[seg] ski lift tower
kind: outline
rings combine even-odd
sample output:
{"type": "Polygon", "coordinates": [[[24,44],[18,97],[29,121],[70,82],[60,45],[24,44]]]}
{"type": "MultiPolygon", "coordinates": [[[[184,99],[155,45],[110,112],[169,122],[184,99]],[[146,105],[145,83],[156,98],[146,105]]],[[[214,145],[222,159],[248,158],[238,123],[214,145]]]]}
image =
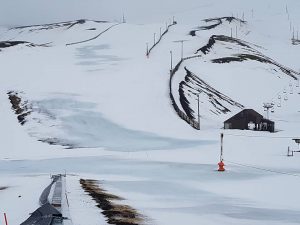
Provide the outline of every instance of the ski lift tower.
{"type": "Polygon", "coordinates": [[[300,152],[300,138],[295,138],[292,140],[294,140],[297,145],[298,143],[298,152],[300,152]]]}
{"type": "Polygon", "coordinates": [[[272,107],[274,107],[274,103],[263,103],[264,112],[265,110],[267,113],[267,119],[269,119],[269,112],[271,109],[271,112],[274,112],[274,108],[272,107]]]}
{"type": "Polygon", "coordinates": [[[188,40],[179,40],[175,41],[172,41],[176,43],[181,43],[181,61],[183,59],[184,51],[184,42],[190,41],[188,40]]]}

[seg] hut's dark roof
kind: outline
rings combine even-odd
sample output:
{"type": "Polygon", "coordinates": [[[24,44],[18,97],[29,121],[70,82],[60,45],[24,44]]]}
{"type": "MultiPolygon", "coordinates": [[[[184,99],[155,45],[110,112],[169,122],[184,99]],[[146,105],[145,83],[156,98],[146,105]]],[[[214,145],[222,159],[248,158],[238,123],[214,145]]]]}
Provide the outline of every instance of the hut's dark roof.
{"type": "Polygon", "coordinates": [[[263,118],[263,116],[254,110],[252,109],[245,109],[243,110],[230,118],[223,123],[225,123],[232,122],[230,121],[238,120],[244,118],[254,117],[260,119],[258,120],[262,120],[263,118]]]}

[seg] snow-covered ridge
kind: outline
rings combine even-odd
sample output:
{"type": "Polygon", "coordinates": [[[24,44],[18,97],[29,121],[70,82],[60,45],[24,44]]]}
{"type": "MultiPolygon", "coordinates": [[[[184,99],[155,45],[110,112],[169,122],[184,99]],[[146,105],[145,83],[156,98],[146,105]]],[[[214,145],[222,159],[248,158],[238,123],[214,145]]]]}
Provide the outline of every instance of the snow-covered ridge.
{"type": "Polygon", "coordinates": [[[202,106],[201,112],[204,117],[208,117],[209,114],[212,113],[216,115],[225,114],[234,111],[234,112],[243,108],[243,105],[233,100],[227,96],[221,93],[212,87],[200,78],[194,74],[186,68],[184,68],[186,72],[185,79],[179,85],[179,90],[180,102],[182,107],[186,113],[188,117],[195,120],[197,116],[197,112],[190,108],[190,101],[195,100],[196,96],[200,95],[199,96],[201,102],[206,101],[210,102],[212,104],[206,104],[205,112],[202,106]]]}
{"type": "Polygon", "coordinates": [[[254,48],[254,45],[238,39],[222,35],[214,35],[210,37],[207,45],[202,47],[196,51],[196,54],[201,51],[203,54],[208,55],[213,49],[214,51],[213,55],[218,58],[211,59],[211,62],[216,63],[242,62],[246,60],[252,60],[257,61],[263,63],[269,64],[276,67],[275,71],[280,70],[285,74],[292,77],[293,79],[297,80],[300,75],[300,72],[298,72],[282,65],[269,57],[266,56],[254,48]],[[225,48],[227,52],[224,55],[224,51],[220,54],[216,53],[218,50],[218,48],[225,48]],[[225,55],[228,54],[228,56],[225,55]]]}
{"type": "Polygon", "coordinates": [[[198,32],[207,30],[211,30],[217,28],[219,28],[223,26],[228,27],[231,29],[231,34],[234,35],[234,32],[237,32],[237,27],[239,27],[239,32],[241,32],[241,31],[247,35],[250,31],[249,31],[246,26],[248,22],[243,19],[237,18],[233,16],[223,16],[225,17],[220,17],[210,18],[204,19],[205,25],[200,26],[193,30],[188,33],[192,36],[196,36],[198,32]]]}
{"type": "Polygon", "coordinates": [[[7,30],[0,35],[0,40],[6,41],[17,41],[30,42],[37,46],[44,45],[50,46],[57,45],[67,44],[81,42],[81,41],[96,38],[108,29],[118,23],[111,23],[107,21],[101,21],[81,19],[79,20],[56,23],[35,25],[27,26],[22,26],[11,28],[7,30]]]}
{"type": "Polygon", "coordinates": [[[87,22],[104,23],[108,21],[101,21],[82,19],[78,19],[80,20],[73,21],[69,21],[56,23],[44,24],[33,25],[25,26],[21,26],[10,28],[10,30],[22,30],[26,29],[30,32],[38,31],[43,30],[47,30],[54,29],[58,28],[65,27],[65,29],[69,29],[74,26],[80,24],[84,24],[87,22]]]}

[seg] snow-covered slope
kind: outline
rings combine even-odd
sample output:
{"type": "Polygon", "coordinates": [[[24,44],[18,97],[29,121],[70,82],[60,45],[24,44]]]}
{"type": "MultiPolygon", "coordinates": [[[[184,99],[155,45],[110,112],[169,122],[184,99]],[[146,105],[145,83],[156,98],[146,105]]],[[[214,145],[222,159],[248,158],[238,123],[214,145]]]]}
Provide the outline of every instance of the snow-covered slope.
{"type": "MultiPolygon", "coordinates": [[[[127,4],[126,21],[114,22],[109,16],[92,20],[79,19],[74,21],[23,26],[0,29],[0,116],[1,120],[0,133],[0,187],[9,187],[0,191],[0,211],[15,214],[13,204],[29,203],[32,198],[14,199],[15,192],[28,190],[28,185],[22,185],[23,176],[42,174],[41,183],[45,183],[45,174],[67,172],[71,174],[68,191],[75,224],[84,224],[84,215],[92,215],[95,222],[97,210],[81,190],[78,182],[80,178],[101,180],[104,188],[117,195],[125,197],[128,204],[142,212],[149,219],[148,224],[252,224],[297,224],[300,217],[300,208],[295,193],[299,188],[299,154],[286,158],[287,146],[294,150],[298,147],[291,139],[300,136],[299,46],[292,39],[292,32],[298,27],[300,3],[296,0],[282,1],[244,1],[190,0],[179,2],[170,1],[145,3],[133,0],[127,4]],[[276,133],[233,130],[222,130],[223,122],[244,108],[252,108],[265,116],[262,105],[266,102],[274,103],[274,111],[269,118],[275,121],[276,133]],[[219,159],[219,136],[224,133],[224,156],[227,172],[221,174],[216,172],[216,164],[219,159]],[[190,120],[198,122],[198,102],[201,130],[196,130],[177,115],[174,105],[190,120]],[[171,23],[172,25],[147,57],[146,52],[171,23]],[[17,178],[16,184],[6,178],[11,175],[17,178]],[[171,66],[179,69],[170,73],[171,66]]],[[[36,205],[31,202],[25,212],[18,207],[19,217],[9,218],[13,225],[25,221],[24,214],[34,210],[36,205]]],[[[109,1],[102,10],[112,9],[113,5],[118,1],[109,1]]]]}

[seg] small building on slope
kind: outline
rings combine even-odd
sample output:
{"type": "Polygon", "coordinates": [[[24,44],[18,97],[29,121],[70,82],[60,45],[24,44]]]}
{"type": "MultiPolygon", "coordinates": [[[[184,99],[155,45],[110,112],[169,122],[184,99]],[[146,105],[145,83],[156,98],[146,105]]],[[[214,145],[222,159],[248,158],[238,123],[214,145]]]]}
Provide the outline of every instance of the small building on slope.
{"type": "Polygon", "coordinates": [[[275,130],[275,124],[273,121],[266,119],[260,114],[254,110],[252,109],[245,109],[240,112],[227,120],[224,123],[224,129],[233,129],[248,130],[265,131],[274,132],[275,130]]]}

